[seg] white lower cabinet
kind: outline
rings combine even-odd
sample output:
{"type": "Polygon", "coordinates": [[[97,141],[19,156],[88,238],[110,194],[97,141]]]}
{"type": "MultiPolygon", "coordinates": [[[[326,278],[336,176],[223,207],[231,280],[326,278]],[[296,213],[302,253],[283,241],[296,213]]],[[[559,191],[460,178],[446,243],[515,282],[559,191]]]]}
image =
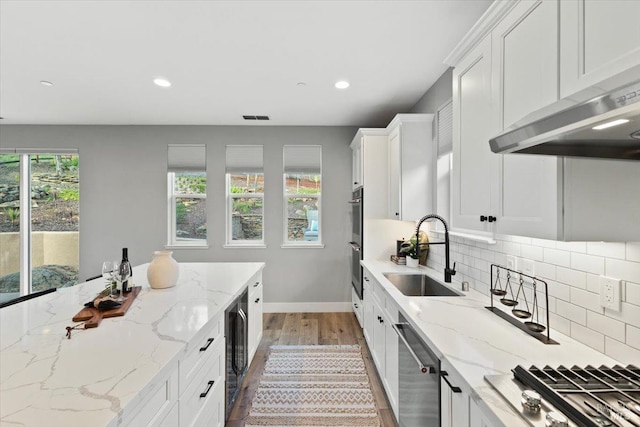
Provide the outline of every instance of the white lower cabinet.
{"type": "Polygon", "coordinates": [[[367,278],[364,283],[364,322],[363,333],[386,394],[396,419],[398,415],[399,372],[398,359],[398,340],[397,335],[393,329],[392,324],[397,321],[398,310],[391,298],[387,296],[381,285],[377,283],[365,268],[364,274],[367,278]]]}
{"type": "Polygon", "coordinates": [[[441,363],[441,427],[469,427],[470,414],[469,401],[469,392],[463,387],[463,383],[460,377],[455,373],[450,365],[444,359],[441,363]]]}
{"type": "Polygon", "coordinates": [[[248,330],[248,354],[249,360],[250,362],[253,358],[261,340],[263,331],[263,288],[262,275],[260,271],[249,283],[248,308],[249,325],[248,330]]]}
{"type": "Polygon", "coordinates": [[[357,294],[353,288],[352,289],[352,309],[356,317],[361,328],[364,327],[363,320],[364,307],[363,306],[364,303],[359,298],[357,294]]]}
{"type": "Polygon", "coordinates": [[[495,427],[484,415],[480,410],[480,409],[473,399],[469,398],[469,417],[470,421],[469,423],[469,427],[495,427]]]}

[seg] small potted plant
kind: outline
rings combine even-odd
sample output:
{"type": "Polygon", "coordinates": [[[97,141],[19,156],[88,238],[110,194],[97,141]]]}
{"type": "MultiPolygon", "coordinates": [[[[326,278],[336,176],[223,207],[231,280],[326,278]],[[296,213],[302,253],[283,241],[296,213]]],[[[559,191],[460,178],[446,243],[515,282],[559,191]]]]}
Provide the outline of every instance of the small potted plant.
{"type": "Polygon", "coordinates": [[[410,241],[405,241],[401,246],[400,253],[406,257],[406,266],[412,268],[417,268],[419,263],[419,259],[418,255],[416,251],[416,246],[414,242],[410,241]]]}

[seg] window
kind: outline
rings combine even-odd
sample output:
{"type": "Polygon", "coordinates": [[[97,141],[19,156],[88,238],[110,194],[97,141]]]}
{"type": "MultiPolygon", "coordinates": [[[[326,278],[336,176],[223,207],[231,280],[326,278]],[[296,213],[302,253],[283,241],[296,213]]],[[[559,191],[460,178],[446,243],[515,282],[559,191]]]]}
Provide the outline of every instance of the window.
{"type": "Polygon", "coordinates": [[[302,246],[315,247],[322,246],[321,229],[321,146],[309,145],[307,146],[284,146],[284,230],[284,246],[302,246]]]}
{"type": "Polygon", "coordinates": [[[206,191],[207,187],[206,166],[206,149],[204,145],[168,145],[168,246],[175,247],[207,247],[207,228],[206,191]]]}
{"type": "Polygon", "coordinates": [[[250,146],[226,146],[226,185],[227,215],[227,246],[264,246],[264,209],[263,205],[264,197],[263,150],[263,146],[250,146]]]}
{"type": "Polygon", "coordinates": [[[54,150],[35,150],[1,149],[0,154],[0,241],[0,303],[22,296],[51,289],[72,286],[78,284],[79,259],[79,157],[76,149],[54,150]]]}

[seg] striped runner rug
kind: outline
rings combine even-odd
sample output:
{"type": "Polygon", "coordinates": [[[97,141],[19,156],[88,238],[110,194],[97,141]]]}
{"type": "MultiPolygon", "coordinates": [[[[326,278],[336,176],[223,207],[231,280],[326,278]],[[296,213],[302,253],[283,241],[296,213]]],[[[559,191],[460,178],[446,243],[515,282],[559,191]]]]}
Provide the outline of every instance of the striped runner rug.
{"type": "Polygon", "coordinates": [[[300,346],[270,346],[270,353],[253,399],[251,408],[245,426],[312,426],[316,427],[357,426],[381,426],[359,345],[302,345],[300,346]]]}

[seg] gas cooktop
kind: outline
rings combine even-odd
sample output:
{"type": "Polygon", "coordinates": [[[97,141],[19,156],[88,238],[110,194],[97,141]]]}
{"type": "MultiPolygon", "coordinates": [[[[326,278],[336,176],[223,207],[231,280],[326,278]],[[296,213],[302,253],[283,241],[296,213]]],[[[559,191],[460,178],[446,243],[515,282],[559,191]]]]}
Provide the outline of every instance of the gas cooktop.
{"type": "Polygon", "coordinates": [[[555,368],[548,366],[541,368],[533,366],[527,369],[518,365],[513,371],[513,379],[508,376],[486,376],[487,381],[532,425],[601,427],[606,426],[629,427],[640,427],[640,369],[634,365],[622,366],[617,365],[612,367],[602,366],[598,367],[590,366],[582,367],[574,366],[570,368],[562,366],[555,368]]]}

